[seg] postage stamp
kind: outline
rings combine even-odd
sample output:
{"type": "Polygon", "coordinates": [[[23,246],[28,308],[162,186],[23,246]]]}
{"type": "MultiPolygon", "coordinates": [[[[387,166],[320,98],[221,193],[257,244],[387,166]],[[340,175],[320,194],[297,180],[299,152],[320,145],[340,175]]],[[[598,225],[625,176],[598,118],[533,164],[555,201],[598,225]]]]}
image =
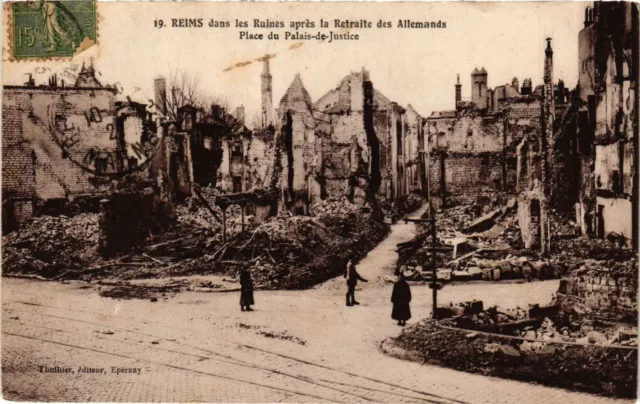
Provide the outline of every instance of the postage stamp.
{"type": "Polygon", "coordinates": [[[97,34],[95,2],[90,0],[74,1],[41,1],[17,2],[13,4],[13,39],[12,43],[14,59],[24,59],[62,57],[72,57],[81,48],[95,43],[97,34]]]}

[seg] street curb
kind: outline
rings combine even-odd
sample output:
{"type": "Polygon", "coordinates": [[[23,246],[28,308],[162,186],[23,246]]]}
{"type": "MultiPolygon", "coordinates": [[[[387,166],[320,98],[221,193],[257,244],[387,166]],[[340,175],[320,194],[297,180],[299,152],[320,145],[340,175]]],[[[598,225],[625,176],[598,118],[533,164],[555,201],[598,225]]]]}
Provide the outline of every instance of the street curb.
{"type": "Polygon", "coordinates": [[[393,338],[389,337],[384,340],[380,343],[379,348],[381,352],[387,355],[398,359],[416,362],[421,364],[425,363],[423,355],[415,351],[408,351],[400,347],[396,346],[393,342],[393,338]]]}

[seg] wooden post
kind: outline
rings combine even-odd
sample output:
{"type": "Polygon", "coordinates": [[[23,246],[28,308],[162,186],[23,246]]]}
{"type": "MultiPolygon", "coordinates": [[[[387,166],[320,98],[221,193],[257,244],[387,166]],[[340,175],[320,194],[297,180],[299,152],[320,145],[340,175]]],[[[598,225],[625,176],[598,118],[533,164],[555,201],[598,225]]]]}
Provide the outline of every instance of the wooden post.
{"type": "Polygon", "coordinates": [[[436,253],[436,222],[435,215],[432,211],[431,218],[431,225],[432,247],[432,295],[433,299],[432,306],[432,318],[436,319],[437,301],[437,288],[436,253]]]}
{"type": "Polygon", "coordinates": [[[241,209],[241,229],[244,234],[245,228],[245,205],[243,204],[240,205],[241,209]]]}
{"type": "Polygon", "coordinates": [[[222,208],[223,220],[223,243],[227,242],[226,241],[226,206],[222,208]]]}

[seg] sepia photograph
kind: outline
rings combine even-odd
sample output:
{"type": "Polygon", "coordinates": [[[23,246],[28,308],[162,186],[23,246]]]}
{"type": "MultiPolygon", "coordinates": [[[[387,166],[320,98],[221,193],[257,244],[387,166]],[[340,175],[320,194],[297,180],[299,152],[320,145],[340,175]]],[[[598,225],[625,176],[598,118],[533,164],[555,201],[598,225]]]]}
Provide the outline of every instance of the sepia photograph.
{"type": "Polygon", "coordinates": [[[276,2],[32,0],[3,3],[2,56],[1,382],[3,400],[25,402],[451,403],[456,404],[633,403],[638,398],[638,203],[640,26],[637,2],[276,2]]]}

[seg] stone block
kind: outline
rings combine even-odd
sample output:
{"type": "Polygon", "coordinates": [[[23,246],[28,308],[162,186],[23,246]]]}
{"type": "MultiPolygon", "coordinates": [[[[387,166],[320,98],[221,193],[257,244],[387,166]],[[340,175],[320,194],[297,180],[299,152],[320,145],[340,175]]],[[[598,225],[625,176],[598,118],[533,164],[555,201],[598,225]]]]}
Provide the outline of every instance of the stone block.
{"type": "Polygon", "coordinates": [[[500,280],[501,278],[501,274],[500,269],[496,268],[492,270],[492,279],[495,280],[500,280]]]}
{"type": "Polygon", "coordinates": [[[472,279],[482,279],[483,277],[483,270],[482,270],[478,267],[469,267],[467,271],[472,279]]]}
{"type": "Polygon", "coordinates": [[[471,279],[471,278],[470,274],[466,271],[453,271],[452,274],[453,279],[455,280],[462,281],[466,281],[471,279]]]}
{"type": "Polygon", "coordinates": [[[522,359],[521,353],[511,346],[507,345],[500,345],[498,352],[497,352],[504,362],[511,364],[517,364],[521,363],[522,359]]]}
{"type": "Polygon", "coordinates": [[[606,344],[607,342],[607,337],[603,334],[597,331],[589,331],[586,336],[587,336],[589,343],[600,344],[606,344]]]}
{"type": "Polygon", "coordinates": [[[437,280],[450,281],[452,277],[452,272],[454,272],[450,269],[438,269],[436,273],[436,276],[437,280]]]}
{"type": "Polygon", "coordinates": [[[483,268],[485,269],[482,269],[482,280],[483,280],[487,281],[492,279],[492,269],[487,268],[483,268]]]}

